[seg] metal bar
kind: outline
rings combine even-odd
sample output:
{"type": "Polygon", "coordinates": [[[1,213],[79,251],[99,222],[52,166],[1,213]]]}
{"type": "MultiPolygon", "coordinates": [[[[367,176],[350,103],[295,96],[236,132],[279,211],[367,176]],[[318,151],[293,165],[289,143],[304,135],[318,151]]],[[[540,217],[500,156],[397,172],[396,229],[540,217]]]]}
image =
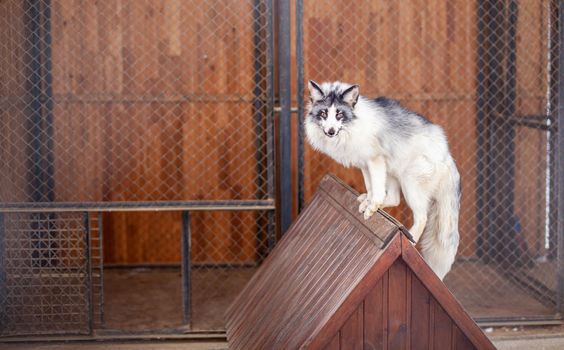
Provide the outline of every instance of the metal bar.
{"type": "Polygon", "coordinates": [[[200,201],[158,201],[154,202],[146,201],[132,202],[134,201],[122,202],[23,202],[19,203],[15,202],[0,203],[0,212],[82,212],[86,210],[104,212],[119,211],[123,212],[128,211],[181,211],[185,210],[198,211],[206,210],[227,211],[271,210],[275,210],[275,203],[271,198],[266,200],[222,200],[200,201]]]}
{"type": "Polygon", "coordinates": [[[6,325],[6,321],[5,317],[7,316],[5,310],[6,305],[7,283],[6,269],[7,263],[7,258],[5,240],[6,231],[5,230],[5,214],[0,213],[0,286],[4,286],[0,290],[0,324],[6,325]]]}
{"type": "Polygon", "coordinates": [[[41,101],[41,71],[40,44],[41,40],[40,33],[40,19],[39,2],[35,0],[30,0],[25,2],[27,6],[25,9],[26,28],[28,37],[26,41],[30,46],[26,50],[26,58],[28,70],[27,77],[27,86],[29,94],[29,116],[27,129],[29,137],[28,143],[28,148],[29,190],[32,200],[37,202],[45,200],[43,188],[43,178],[44,171],[42,165],[42,119],[41,110],[42,106],[41,101]]]}
{"type": "Polygon", "coordinates": [[[93,297],[92,274],[92,266],[91,241],[90,220],[88,212],[84,212],[84,243],[86,266],[87,278],[86,285],[88,304],[88,312],[89,334],[92,334],[94,327],[94,318],[93,297]]]}
{"type": "Polygon", "coordinates": [[[255,142],[256,180],[257,189],[256,194],[257,199],[264,198],[263,179],[262,175],[264,170],[263,157],[264,152],[263,129],[263,115],[265,111],[265,101],[261,100],[262,91],[261,87],[262,77],[262,72],[263,50],[261,50],[261,42],[262,38],[261,29],[261,0],[254,0],[252,12],[253,16],[253,42],[254,46],[253,79],[254,84],[253,93],[254,98],[252,103],[253,111],[253,117],[255,133],[255,142]]]}
{"type": "MultiPolygon", "coordinates": [[[[269,198],[275,198],[276,194],[275,177],[276,176],[275,143],[274,110],[274,53],[273,8],[273,0],[265,0],[266,12],[266,43],[267,57],[266,72],[267,94],[266,134],[267,140],[267,190],[269,198]]],[[[276,242],[276,228],[275,223],[276,211],[268,211],[267,228],[267,245],[269,250],[273,249],[276,242]]]]}
{"type": "MultiPolygon", "coordinates": [[[[264,84],[262,83],[264,74],[263,63],[267,61],[264,48],[261,41],[265,37],[262,21],[265,11],[263,8],[261,0],[254,0],[252,12],[253,16],[253,27],[254,57],[253,68],[254,72],[253,77],[254,84],[253,93],[255,97],[253,103],[253,109],[255,137],[256,184],[256,198],[260,199],[268,196],[267,181],[263,176],[268,166],[265,162],[264,156],[267,151],[266,139],[264,133],[266,125],[267,111],[266,107],[267,101],[262,99],[264,84]]],[[[254,214],[256,223],[255,242],[257,253],[263,245],[262,229],[267,224],[259,211],[254,214]]],[[[260,252],[256,256],[261,256],[260,252]]]]}
{"type": "Polygon", "coordinates": [[[182,278],[183,322],[189,325],[191,322],[191,242],[190,219],[190,215],[189,211],[183,211],[182,214],[181,250],[182,262],[181,271],[182,278]]]}
{"type": "Polygon", "coordinates": [[[52,55],[51,16],[51,0],[43,0],[42,6],[43,33],[40,44],[41,44],[42,82],[42,91],[40,103],[42,101],[42,114],[44,117],[45,124],[43,132],[45,137],[44,142],[44,152],[43,156],[46,163],[44,167],[45,177],[45,195],[48,201],[55,201],[54,161],[54,153],[53,155],[54,143],[53,110],[52,67],[52,55]]]}
{"type": "MultiPolygon", "coordinates": [[[[110,263],[105,265],[105,268],[110,269],[119,269],[142,268],[167,269],[176,269],[181,268],[182,262],[178,263],[110,263]]],[[[203,263],[191,262],[191,270],[200,269],[228,269],[251,268],[255,268],[260,265],[254,262],[250,263],[240,262],[218,263],[203,263]]]]}
{"type": "MultiPolygon", "coordinates": [[[[297,107],[291,107],[290,110],[291,113],[297,113],[299,112],[299,108],[297,107]]],[[[280,113],[281,111],[281,107],[274,107],[274,110],[272,110],[276,113],[280,113]]]]}
{"type": "Polygon", "coordinates": [[[488,318],[475,318],[475,320],[480,327],[502,327],[506,326],[510,327],[521,326],[537,326],[556,325],[560,325],[564,322],[557,316],[552,317],[544,315],[540,315],[538,316],[524,316],[522,317],[518,316],[510,317],[488,318]]]}
{"type": "Polygon", "coordinates": [[[559,34],[560,38],[558,52],[559,53],[558,60],[558,74],[559,78],[558,83],[558,116],[557,125],[561,130],[557,135],[557,146],[560,153],[560,157],[558,157],[557,188],[558,189],[557,196],[558,209],[557,216],[557,233],[558,241],[557,264],[557,309],[561,314],[564,313],[564,160],[561,153],[564,151],[564,133],[561,126],[564,126],[564,24],[564,2],[559,1],[559,34]]]}
{"type": "Polygon", "coordinates": [[[477,139],[477,172],[476,183],[477,229],[476,242],[477,250],[476,255],[481,258],[484,254],[484,241],[486,224],[485,223],[485,200],[484,188],[486,175],[485,162],[486,145],[485,134],[485,117],[486,113],[485,98],[486,91],[485,90],[485,44],[486,36],[484,24],[485,20],[485,5],[484,0],[477,1],[477,25],[478,29],[477,42],[477,62],[476,107],[477,113],[476,117],[477,139]]]}
{"type": "Polygon", "coordinates": [[[298,111],[297,120],[298,123],[297,128],[297,180],[297,197],[298,213],[300,213],[304,205],[304,164],[304,128],[303,124],[304,120],[304,103],[303,99],[304,87],[304,74],[303,51],[303,0],[296,0],[296,53],[297,75],[297,113],[298,111]]]}
{"type": "MultiPolygon", "coordinates": [[[[235,93],[225,94],[199,94],[195,93],[183,94],[157,94],[153,95],[141,94],[122,94],[100,93],[93,93],[85,95],[70,93],[56,93],[52,96],[54,101],[66,103],[94,104],[117,103],[160,103],[164,104],[169,103],[196,102],[205,104],[210,103],[252,103],[256,97],[248,94],[239,94],[235,93]]],[[[12,98],[15,102],[19,100],[18,96],[12,97],[4,97],[0,98],[0,102],[8,101],[12,98]]],[[[268,96],[260,95],[262,100],[268,96]]]]}
{"type": "Polygon", "coordinates": [[[281,111],[279,117],[279,138],[280,158],[278,163],[280,174],[280,182],[279,186],[280,200],[280,226],[281,234],[284,234],[291,224],[292,218],[292,201],[293,197],[292,176],[292,165],[291,144],[292,140],[291,129],[291,115],[290,111],[291,105],[291,32],[290,0],[279,0],[278,3],[278,58],[279,76],[278,80],[279,88],[279,98],[281,111]]]}
{"type": "Polygon", "coordinates": [[[102,327],[105,323],[104,316],[104,306],[105,308],[104,299],[104,261],[103,238],[103,214],[100,212],[98,212],[98,233],[99,239],[100,265],[99,269],[100,277],[100,298],[99,302],[100,312],[100,321],[102,327]]]}
{"type": "Polygon", "coordinates": [[[558,150],[557,127],[558,103],[559,95],[558,91],[559,83],[559,60],[562,53],[559,36],[561,24],[558,17],[559,6],[560,2],[551,1],[550,5],[548,18],[550,34],[550,66],[549,97],[548,121],[553,128],[548,131],[548,194],[549,198],[548,205],[548,236],[549,250],[548,255],[549,259],[556,259],[558,250],[558,233],[557,220],[558,216],[557,175],[557,160],[558,150]]]}

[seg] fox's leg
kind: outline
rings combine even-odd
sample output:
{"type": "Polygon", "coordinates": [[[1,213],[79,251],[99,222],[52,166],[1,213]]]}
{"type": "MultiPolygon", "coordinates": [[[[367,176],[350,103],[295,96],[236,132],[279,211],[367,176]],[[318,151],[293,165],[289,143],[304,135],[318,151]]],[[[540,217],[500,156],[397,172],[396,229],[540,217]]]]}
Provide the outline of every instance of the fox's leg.
{"type": "Polygon", "coordinates": [[[433,172],[434,166],[424,159],[413,160],[413,166],[407,174],[403,174],[400,180],[402,192],[406,202],[413,212],[413,225],[409,231],[413,236],[416,243],[419,240],[427,222],[427,216],[429,212],[429,208],[432,188],[434,188],[436,184],[433,183],[433,172]]]}
{"type": "Polygon", "coordinates": [[[371,181],[367,166],[362,166],[361,169],[363,176],[364,181],[366,190],[367,192],[360,195],[357,199],[360,204],[359,207],[359,212],[362,213],[364,212],[369,203],[369,199],[371,196],[371,181]]]}
{"type": "Polygon", "coordinates": [[[381,208],[394,207],[398,206],[400,202],[400,187],[399,183],[395,177],[387,175],[386,182],[386,195],[383,203],[381,208]]]}
{"type": "Polygon", "coordinates": [[[382,207],[386,194],[386,165],[384,157],[380,156],[367,162],[368,171],[370,178],[371,190],[371,194],[368,205],[364,211],[364,218],[367,219],[371,217],[378,209],[382,207]]]}

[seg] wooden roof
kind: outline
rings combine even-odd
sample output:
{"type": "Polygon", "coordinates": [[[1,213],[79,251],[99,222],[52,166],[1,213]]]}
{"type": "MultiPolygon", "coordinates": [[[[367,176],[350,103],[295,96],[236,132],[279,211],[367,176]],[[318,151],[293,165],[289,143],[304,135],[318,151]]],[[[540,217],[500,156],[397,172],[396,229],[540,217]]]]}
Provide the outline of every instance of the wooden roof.
{"type": "Polygon", "coordinates": [[[424,262],[408,238],[409,232],[383,211],[366,221],[358,211],[357,194],[333,176],[327,176],[322,181],[314,197],[233,303],[226,313],[226,328],[230,349],[317,349],[325,347],[337,349],[372,348],[410,348],[415,344],[442,344],[446,341],[459,348],[494,348],[489,341],[444,285],[424,262]],[[412,323],[413,315],[419,315],[424,322],[412,323]],[[436,326],[444,332],[434,337],[436,326]],[[447,341],[444,336],[450,334],[447,341]]]}

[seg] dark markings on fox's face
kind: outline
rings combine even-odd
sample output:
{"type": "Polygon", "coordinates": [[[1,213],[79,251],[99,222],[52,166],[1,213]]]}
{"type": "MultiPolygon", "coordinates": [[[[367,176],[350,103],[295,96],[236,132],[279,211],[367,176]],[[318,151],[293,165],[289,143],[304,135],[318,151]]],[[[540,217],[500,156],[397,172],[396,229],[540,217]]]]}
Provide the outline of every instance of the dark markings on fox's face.
{"type": "Polygon", "coordinates": [[[324,132],[327,137],[336,137],[345,126],[356,118],[354,114],[354,107],[358,100],[359,94],[359,89],[358,85],[353,85],[349,87],[341,85],[331,85],[330,87],[324,86],[325,90],[316,83],[311,80],[308,85],[310,93],[311,107],[308,117],[318,125],[324,132]]]}

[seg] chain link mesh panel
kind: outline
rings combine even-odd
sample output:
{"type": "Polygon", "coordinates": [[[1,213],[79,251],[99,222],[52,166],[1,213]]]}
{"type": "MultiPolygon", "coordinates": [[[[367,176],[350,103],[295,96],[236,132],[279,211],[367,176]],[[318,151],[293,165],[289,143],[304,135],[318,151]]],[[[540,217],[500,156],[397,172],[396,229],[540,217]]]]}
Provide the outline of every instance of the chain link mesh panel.
{"type": "MultiPolygon", "coordinates": [[[[460,222],[461,238],[458,259],[445,281],[474,317],[479,319],[550,318],[555,314],[557,257],[556,252],[556,204],[555,177],[556,137],[555,120],[558,69],[558,1],[364,1],[342,2],[304,0],[303,5],[303,87],[309,78],[318,82],[338,80],[360,85],[361,94],[368,97],[387,96],[420,113],[444,128],[462,179],[462,198],[460,222]]],[[[304,140],[304,194],[306,202],[326,172],[334,172],[361,191],[365,190],[360,170],[346,169],[311,149],[304,140]]],[[[401,207],[389,211],[408,226],[412,223],[411,212],[402,201],[401,207]]],[[[307,90],[302,97],[307,101],[307,90]]]]}
{"type": "MultiPolygon", "coordinates": [[[[86,333],[91,324],[97,329],[105,327],[104,316],[114,321],[105,306],[116,300],[103,292],[115,290],[104,283],[103,263],[122,265],[147,264],[179,264],[183,258],[181,247],[181,223],[178,212],[144,213],[119,211],[131,207],[212,207],[223,206],[242,210],[225,212],[212,211],[192,213],[192,292],[198,303],[193,309],[194,327],[221,329],[222,307],[235,296],[250,272],[265,257],[267,240],[272,247],[274,236],[274,144],[272,114],[272,23],[271,0],[200,1],[184,0],[79,2],[63,0],[0,0],[0,209],[39,212],[18,214],[22,218],[33,217],[52,218],[56,223],[37,239],[39,245],[62,241],[82,256],[73,267],[82,271],[66,284],[86,294],[85,288],[93,290],[93,310],[86,309],[86,295],[61,301],[66,309],[42,310],[31,284],[50,288],[49,266],[43,266],[44,256],[28,256],[29,272],[40,280],[16,279],[5,273],[9,296],[2,298],[0,335],[19,334],[86,333]],[[70,210],[90,211],[92,255],[88,260],[79,229],[65,236],[65,230],[84,214],[49,215],[49,209],[70,210]],[[39,321],[37,326],[15,316],[16,309],[25,304],[39,321]],[[219,322],[204,320],[204,316],[214,313],[219,322]],[[92,281],[83,276],[90,266],[92,281]],[[220,298],[215,294],[226,287],[220,298]],[[229,282],[232,274],[237,282],[229,282]]],[[[30,234],[13,235],[7,225],[6,234],[10,244],[0,246],[3,265],[12,266],[26,250],[30,234]]],[[[55,289],[47,291],[52,299],[71,293],[55,289]]],[[[146,329],[172,326],[168,323],[144,323],[146,329]]],[[[119,274],[108,274],[108,281],[124,281],[119,274]]],[[[181,310],[181,299],[169,298],[176,302],[171,309],[181,310]]],[[[6,224],[15,214],[5,213],[6,224]]],[[[52,250],[64,249],[56,243],[52,250]]]]}
{"type": "Polygon", "coordinates": [[[88,222],[85,214],[53,213],[39,214],[19,213],[1,214],[1,257],[0,274],[2,286],[0,293],[0,335],[48,333],[90,333],[89,309],[91,305],[90,271],[87,261],[89,257],[87,226],[88,222]]]}
{"type": "Polygon", "coordinates": [[[267,95],[267,66],[266,41],[272,37],[266,33],[265,4],[258,1],[244,0],[223,3],[175,0],[142,2],[132,1],[109,1],[80,4],[68,1],[35,0],[31,1],[2,1],[1,38],[2,68],[1,101],[2,187],[0,198],[2,202],[158,201],[168,200],[267,199],[267,158],[272,156],[266,146],[268,127],[265,119],[267,95]]]}

